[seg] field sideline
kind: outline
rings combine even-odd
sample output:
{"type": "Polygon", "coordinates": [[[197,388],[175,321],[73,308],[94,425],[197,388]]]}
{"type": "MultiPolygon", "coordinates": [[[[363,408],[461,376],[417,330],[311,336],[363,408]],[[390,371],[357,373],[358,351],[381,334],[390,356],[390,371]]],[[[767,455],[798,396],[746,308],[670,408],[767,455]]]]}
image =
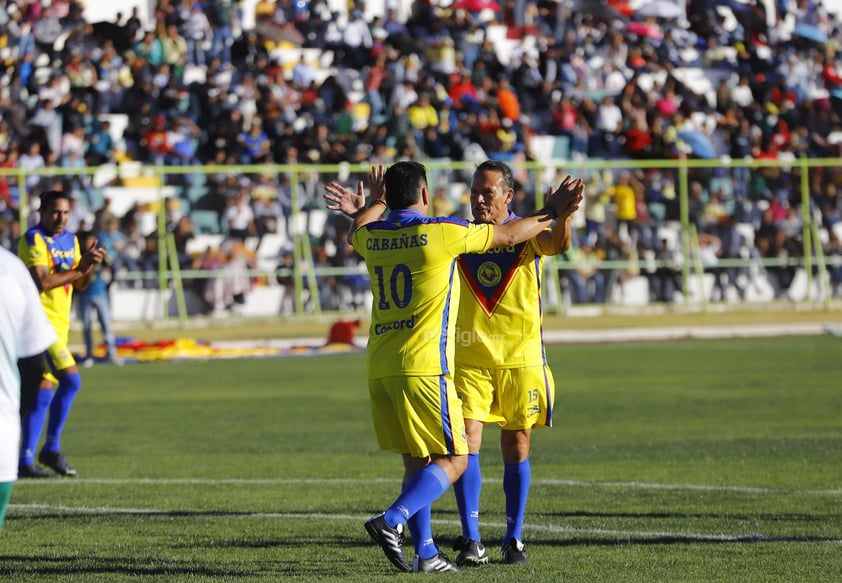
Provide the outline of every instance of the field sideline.
{"type": "MultiPolygon", "coordinates": [[[[815,305],[795,305],[788,303],[736,306],[711,305],[707,312],[689,308],[656,306],[630,309],[615,308],[611,309],[575,308],[565,315],[545,314],[544,328],[548,342],[561,338],[574,342],[594,336],[612,334],[621,340],[637,330],[653,330],[652,337],[668,335],[667,330],[731,330],[778,327],[783,331],[812,326],[815,332],[826,326],[842,327],[842,301],[837,300],[829,308],[815,305]]],[[[367,319],[359,314],[326,314],[321,317],[262,319],[227,318],[223,319],[195,318],[182,324],[176,319],[151,322],[141,325],[135,322],[116,322],[117,335],[137,338],[144,341],[157,341],[180,337],[188,337],[210,342],[265,341],[300,341],[317,342],[326,338],[331,324],[338,319],[360,319],[362,324],[358,335],[366,335],[367,319]]],[[[70,342],[77,349],[81,344],[81,326],[78,320],[73,320],[71,328],[70,342]]],[[[95,323],[95,339],[99,339],[98,328],[95,323]]]]}
{"type": "MultiPolygon", "coordinates": [[[[505,528],[501,482],[502,469],[493,428],[486,431],[482,531],[493,561],[489,567],[452,576],[468,581],[836,581],[842,561],[842,414],[838,393],[842,339],[823,335],[550,346],[547,353],[559,385],[554,428],[536,433],[533,452],[533,480],[525,528],[530,564],[518,569],[499,563],[499,539],[505,528]]],[[[371,429],[361,353],[303,358],[158,362],[122,367],[96,366],[84,372],[85,385],[63,441],[64,451],[81,472],[78,480],[22,481],[15,485],[5,529],[0,537],[0,581],[389,581],[400,576],[366,536],[361,523],[395,496],[401,466],[395,456],[378,451],[371,429]]],[[[445,552],[460,529],[451,492],[433,507],[434,530],[445,552]]]]}

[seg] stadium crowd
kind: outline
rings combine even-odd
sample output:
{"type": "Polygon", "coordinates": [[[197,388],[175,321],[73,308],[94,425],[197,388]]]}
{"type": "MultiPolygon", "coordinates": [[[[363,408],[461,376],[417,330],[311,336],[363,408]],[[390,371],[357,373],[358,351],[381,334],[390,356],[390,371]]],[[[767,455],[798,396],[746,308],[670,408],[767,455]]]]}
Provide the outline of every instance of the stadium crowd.
{"type": "MultiPolygon", "coordinates": [[[[722,0],[675,2],[675,12],[648,13],[645,2],[572,0],[414,1],[405,15],[402,2],[386,0],[384,14],[370,14],[362,0],[337,13],[321,0],[258,0],[249,29],[240,4],[225,0],[158,0],[150,23],[141,22],[136,9],[109,22],[87,22],[78,0],[0,0],[0,168],[29,170],[48,167],[83,168],[130,161],[169,166],[256,164],[389,163],[400,159],[499,160],[512,162],[547,159],[540,137],[550,136],[570,159],[658,160],[682,157],[756,159],[838,158],[842,147],[842,23],[817,0],[738,1],[722,0]],[[113,113],[129,116],[124,134],[115,136],[110,126],[113,113]]],[[[587,201],[562,280],[576,302],[609,302],[614,285],[641,273],[650,279],[652,299],[670,302],[679,284],[677,247],[661,228],[679,219],[676,173],[662,168],[593,172],[588,176],[587,201]],[[600,269],[602,260],[627,260],[631,264],[650,257],[658,268],[600,269]]],[[[785,260],[803,255],[799,167],[734,168],[726,166],[690,172],[689,217],[698,230],[703,263],[715,273],[714,299],[725,299],[730,289],[742,298],[751,282],[745,267],[716,267],[720,259],[747,258],[783,259],[780,266],[764,268],[778,296],[786,292],[796,272],[785,260]]],[[[220,266],[238,254],[236,241],[276,232],[290,219],[294,199],[304,211],[319,208],[322,189],[336,174],[301,173],[301,190],[293,197],[289,175],[246,175],[225,171],[166,175],[176,194],[167,204],[167,229],[174,234],[181,267],[220,266]],[[196,211],[213,211],[218,228],[234,241],[226,247],[197,255],[187,252],[196,211]]],[[[115,269],[131,272],[158,268],[157,232],[142,229],[139,204],[117,217],[88,175],[59,178],[27,176],[28,193],[56,187],[74,190],[77,205],[71,229],[96,231],[115,257],[115,269]]],[[[809,178],[811,214],[820,222],[825,257],[842,256],[839,167],[813,168],[809,178]]],[[[37,223],[37,210],[19,209],[19,184],[10,176],[0,178],[0,244],[14,250],[21,231],[20,216],[37,223]]],[[[314,239],[314,264],[353,267],[360,259],[344,242],[348,225],[330,220],[314,239]]],[[[324,307],[335,307],[366,285],[358,277],[330,277],[320,287],[324,307]]],[[[522,183],[514,210],[521,214],[536,207],[534,193],[546,191],[544,178],[518,172],[522,183]]],[[[463,196],[441,183],[433,212],[465,215],[463,196]]],[[[836,294],[842,293],[842,266],[829,267],[836,294]]],[[[288,249],[279,249],[278,262],[289,260],[288,249]]],[[[445,173],[443,179],[459,181],[458,173],[445,173]]]]}

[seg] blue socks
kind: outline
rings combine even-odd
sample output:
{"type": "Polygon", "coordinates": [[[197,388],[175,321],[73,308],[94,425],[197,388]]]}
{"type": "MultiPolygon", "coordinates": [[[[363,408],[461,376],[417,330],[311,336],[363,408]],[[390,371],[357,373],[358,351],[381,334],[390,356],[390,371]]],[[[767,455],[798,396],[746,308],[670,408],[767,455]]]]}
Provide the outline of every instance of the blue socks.
{"type": "Polygon", "coordinates": [[[43,449],[47,451],[60,451],[60,439],[61,433],[71,409],[74,398],[81,388],[81,376],[77,373],[73,373],[61,378],[51,403],[48,423],[46,440],[43,449]]]}
{"type": "Polygon", "coordinates": [[[434,542],[431,525],[431,505],[426,505],[408,519],[407,524],[409,530],[414,544],[416,554],[423,559],[428,559],[438,555],[438,549],[434,542]]]}
{"type": "Polygon", "coordinates": [[[412,536],[417,554],[422,558],[431,558],[437,554],[438,550],[433,541],[431,523],[431,504],[443,494],[450,486],[450,480],[445,471],[435,463],[430,463],[427,467],[415,473],[403,487],[402,493],[385,513],[384,519],[390,526],[394,527],[398,524],[406,522],[412,536]]]}
{"type": "Polygon", "coordinates": [[[20,466],[27,465],[31,465],[35,463],[35,453],[46,418],[47,412],[53,397],[53,391],[50,389],[39,389],[37,396],[32,406],[29,411],[22,420],[21,451],[19,462],[20,466]]]}
{"type": "Polygon", "coordinates": [[[513,538],[522,541],[522,526],[524,519],[526,503],[531,479],[531,469],[529,458],[519,462],[504,462],[503,486],[506,502],[506,516],[507,528],[503,541],[504,545],[513,538]]]}
{"type": "Polygon", "coordinates": [[[479,453],[470,453],[468,457],[467,469],[454,484],[454,492],[462,526],[462,536],[480,542],[479,525],[479,507],[482,484],[479,457],[479,453]]]}
{"type": "Polygon", "coordinates": [[[385,521],[391,526],[406,522],[412,515],[425,506],[429,506],[445,492],[450,486],[450,482],[446,472],[435,463],[431,463],[423,469],[415,473],[404,486],[402,494],[398,498],[385,513],[385,521]]]}

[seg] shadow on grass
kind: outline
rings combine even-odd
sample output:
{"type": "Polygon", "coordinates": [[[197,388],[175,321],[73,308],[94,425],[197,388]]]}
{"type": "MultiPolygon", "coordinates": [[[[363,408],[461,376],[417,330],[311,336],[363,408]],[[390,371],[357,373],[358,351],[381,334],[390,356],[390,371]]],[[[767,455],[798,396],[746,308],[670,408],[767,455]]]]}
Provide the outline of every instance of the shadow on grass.
{"type": "Polygon", "coordinates": [[[156,565],[150,565],[148,560],[128,557],[105,557],[81,559],[77,556],[40,557],[13,555],[0,555],[0,562],[4,566],[0,570],[0,575],[33,576],[41,576],[106,575],[110,574],[115,575],[163,577],[185,575],[204,577],[225,577],[230,578],[253,577],[256,573],[237,569],[216,569],[182,561],[162,561],[156,565]]]}
{"type": "Polygon", "coordinates": [[[530,538],[530,543],[557,547],[639,545],[644,546],[661,545],[682,545],[752,543],[812,543],[823,542],[828,543],[839,542],[839,538],[813,536],[773,537],[761,535],[733,535],[704,537],[697,535],[655,535],[651,536],[617,536],[617,538],[575,537],[569,540],[534,540],[530,538]]]}
{"type": "Polygon", "coordinates": [[[605,512],[583,511],[570,511],[572,512],[541,513],[545,516],[554,516],[562,518],[624,518],[647,519],[698,519],[767,521],[774,522],[835,522],[839,517],[823,514],[789,513],[757,513],[749,514],[703,513],[659,512],[605,512]]]}

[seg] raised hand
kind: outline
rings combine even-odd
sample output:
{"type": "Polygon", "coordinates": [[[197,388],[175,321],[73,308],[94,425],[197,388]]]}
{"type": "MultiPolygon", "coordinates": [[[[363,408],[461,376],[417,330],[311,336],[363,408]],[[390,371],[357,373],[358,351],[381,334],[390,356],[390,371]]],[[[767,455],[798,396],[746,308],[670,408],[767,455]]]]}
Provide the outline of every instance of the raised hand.
{"type": "Polygon", "coordinates": [[[358,184],[357,192],[356,193],[348,189],[336,182],[330,182],[325,187],[324,199],[328,201],[327,208],[330,210],[339,211],[350,217],[354,217],[360,209],[365,208],[365,193],[362,179],[358,184]]]}
{"type": "Polygon", "coordinates": [[[565,220],[578,210],[582,202],[584,195],[584,181],[580,178],[575,180],[571,175],[567,175],[557,189],[549,194],[546,199],[546,204],[554,210],[559,220],[565,220]]]}
{"type": "Polygon", "coordinates": [[[79,262],[78,269],[84,273],[90,270],[95,265],[102,263],[107,254],[107,248],[99,246],[99,241],[95,238],[84,252],[79,262]]]}
{"type": "Polygon", "coordinates": [[[385,167],[382,165],[372,166],[370,172],[370,179],[371,201],[373,202],[377,200],[385,199],[385,167]]]}

